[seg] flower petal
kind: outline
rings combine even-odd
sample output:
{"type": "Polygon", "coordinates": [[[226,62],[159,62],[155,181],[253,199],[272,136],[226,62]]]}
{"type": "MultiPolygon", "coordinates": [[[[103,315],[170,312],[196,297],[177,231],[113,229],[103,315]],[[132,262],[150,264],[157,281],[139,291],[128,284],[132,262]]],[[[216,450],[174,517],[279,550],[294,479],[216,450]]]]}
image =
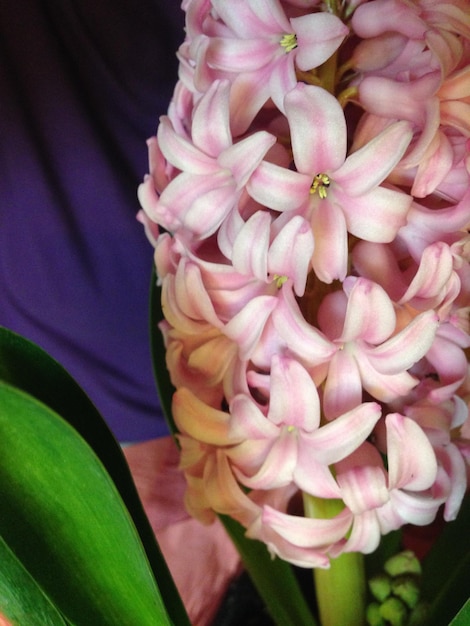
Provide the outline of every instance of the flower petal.
{"type": "Polygon", "coordinates": [[[324,173],[337,170],[345,160],[347,135],[346,130],[346,123],[343,111],[337,99],[322,88],[298,83],[296,87],[286,95],[284,104],[291,132],[291,138],[295,164],[298,171],[312,177],[319,173],[324,173]]]}

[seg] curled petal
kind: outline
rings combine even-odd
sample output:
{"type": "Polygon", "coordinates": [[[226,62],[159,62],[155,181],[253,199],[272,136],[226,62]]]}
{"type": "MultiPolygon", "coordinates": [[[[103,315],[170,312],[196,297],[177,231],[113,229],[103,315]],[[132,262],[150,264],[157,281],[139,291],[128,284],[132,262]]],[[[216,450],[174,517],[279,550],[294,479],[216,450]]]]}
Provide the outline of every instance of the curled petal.
{"type": "Polygon", "coordinates": [[[215,80],[196,106],[193,114],[192,129],[192,138],[194,143],[197,148],[215,158],[232,144],[232,138],[230,130],[229,117],[229,104],[230,84],[228,80],[219,81],[215,80]]]}
{"type": "Polygon", "coordinates": [[[304,359],[308,363],[312,365],[321,363],[329,360],[336,351],[336,346],[330,342],[316,329],[306,322],[292,294],[285,290],[281,290],[281,298],[276,308],[273,312],[273,320],[276,331],[293,353],[304,359]]]}
{"type": "Polygon", "coordinates": [[[330,519],[315,519],[289,515],[278,511],[267,505],[263,507],[262,519],[263,523],[269,526],[282,537],[291,543],[299,547],[310,548],[314,548],[327,547],[341,539],[347,532],[350,526],[351,520],[351,514],[345,509],[335,517],[330,519]]]}
{"type": "Polygon", "coordinates": [[[186,388],[182,387],[177,390],[173,397],[172,410],[174,418],[179,430],[193,438],[204,443],[215,445],[228,445],[240,442],[237,438],[230,435],[230,418],[229,414],[213,408],[202,402],[199,398],[186,388]]]}
{"type": "MultiPolygon", "coordinates": [[[[301,297],[305,291],[307,276],[310,266],[310,261],[314,248],[314,239],[309,223],[300,215],[291,216],[284,213],[278,220],[280,220],[286,215],[288,220],[275,237],[269,249],[268,258],[268,266],[270,273],[291,278],[294,284],[294,290],[297,296],[301,297]]],[[[280,226],[277,219],[276,227],[280,226]]]]}
{"type": "Polygon", "coordinates": [[[335,182],[341,185],[347,194],[354,196],[362,195],[379,185],[387,177],[403,156],[413,135],[409,122],[401,121],[390,125],[385,130],[347,158],[343,165],[335,172],[334,177],[335,182]]]}
{"type": "Polygon", "coordinates": [[[268,415],[269,419],[276,424],[283,424],[300,428],[306,431],[311,431],[318,427],[320,420],[320,403],[316,387],[310,375],[300,363],[293,359],[285,358],[275,355],[272,360],[271,373],[271,386],[270,405],[268,415]],[[291,392],[295,388],[295,395],[291,392]]]}
{"type": "Polygon", "coordinates": [[[357,515],[382,507],[389,499],[389,492],[387,488],[385,471],[381,467],[375,466],[361,465],[350,468],[347,472],[339,472],[337,476],[337,481],[341,489],[342,497],[346,505],[353,514],[357,515]]]}
{"type": "Polygon", "coordinates": [[[299,441],[299,462],[302,462],[304,454],[313,456],[317,462],[327,465],[338,462],[356,450],[366,439],[371,433],[381,416],[380,406],[375,403],[370,402],[361,404],[350,411],[310,433],[303,433],[299,441]]]}
{"type": "Polygon", "coordinates": [[[211,156],[202,151],[186,138],[179,135],[174,131],[170,120],[166,117],[161,117],[157,137],[159,147],[165,158],[179,170],[201,175],[210,175],[216,172],[220,168],[211,156]]]}
{"type": "Polygon", "coordinates": [[[263,461],[262,465],[254,475],[248,477],[234,466],[234,471],[239,480],[246,486],[253,489],[273,489],[287,485],[292,482],[293,474],[297,460],[297,443],[295,433],[291,432],[287,428],[283,428],[278,439],[273,444],[263,461]]]}
{"type": "Polygon", "coordinates": [[[231,258],[234,268],[241,273],[252,275],[263,281],[267,280],[268,264],[268,253],[271,218],[267,212],[263,211],[257,211],[245,223],[236,237],[233,246],[231,258]]]}
{"type": "Polygon", "coordinates": [[[414,491],[422,491],[428,489],[434,483],[437,473],[437,461],[431,443],[419,425],[411,419],[395,413],[386,417],[389,489],[404,489],[414,491]]]}
{"type": "Polygon", "coordinates": [[[439,320],[434,311],[427,311],[414,318],[410,324],[397,334],[377,347],[372,348],[367,351],[367,357],[372,366],[379,372],[389,374],[394,374],[408,369],[426,354],[432,345],[439,326],[439,320]]]}
{"type": "Polygon", "coordinates": [[[237,184],[238,189],[245,186],[249,178],[260,164],[267,151],[272,147],[276,140],[274,136],[267,132],[263,131],[259,131],[241,140],[220,154],[218,161],[221,167],[229,169],[237,184]]]}
{"type": "Polygon", "coordinates": [[[234,316],[227,324],[224,330],[224,334],[237,343],[240,351],[240,357],[244,360],[248,359],[251,352],[254,350],[263,330],[265,323],[275,308],[277,303],[277,298],[270,296],[258,296],[246,304],[241,311],[234,316]]]}
{"type": "Polygon", "coordinates": [[[347,310],[342,334],[338,341],[347,342],[360,338],[371,344],[376,344],[385,341],[395,330],[396,318],[393,304],[384,289],[372,281],[359,277],[354,283],[349,294],[347,310]]]}

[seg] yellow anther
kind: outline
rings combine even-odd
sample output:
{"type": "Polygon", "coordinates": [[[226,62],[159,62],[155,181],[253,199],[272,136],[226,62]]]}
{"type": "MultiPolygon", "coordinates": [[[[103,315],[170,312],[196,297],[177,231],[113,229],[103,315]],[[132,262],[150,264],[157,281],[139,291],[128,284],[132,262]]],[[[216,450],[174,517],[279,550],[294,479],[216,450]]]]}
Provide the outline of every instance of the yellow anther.
{"type": "Polygon", "coordinates": [[[320,173],[315,176],[312,183],[310,190],[310,194],[318,193],[319,197],[323,199],[327,197],[328,189],[331,183],[331,181],[328,175],[320,173]]]}
{"type": "Polygon", "coordinates": [[[286,53],[290,52],[297,47],[297,38],[295,33],[289,33],[291,34],[286,34],[281,38],[280,45],[285,49],[286,53]]]}
{"type": "Polygon", "coordinates": [[[290,433],[294,432],[296,429],[297,428],[293,425],[289,425],[287,428],[287,431],[290,433]]]}
{"type": "Polygon", "coordinates": [[[280,289],[284,283],[288,280],[288,277],[287,276],[283,276],[276,274],[274,276],[274,280],[276,283],[277,288],[280,289]]]}

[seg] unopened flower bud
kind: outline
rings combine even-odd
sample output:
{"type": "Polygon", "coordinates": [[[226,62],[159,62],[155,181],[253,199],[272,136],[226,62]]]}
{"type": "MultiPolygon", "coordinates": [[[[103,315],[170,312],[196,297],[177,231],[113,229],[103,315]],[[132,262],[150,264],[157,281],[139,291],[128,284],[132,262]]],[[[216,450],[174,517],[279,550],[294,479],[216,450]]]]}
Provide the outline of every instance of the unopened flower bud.
{"type": "Polygon", "coordinates": [[[380,612],[380,605],[375,602],[368,605],[366,611],[366,619],[368,626],[386,626],[386,623],[380,612]]]}
{"type": "Polygon", "coordinates": [[[413,609],[417,604],[419,599],[420,591],[418,582],[414,576],[407,575],[394,578],[391,585],[393,595],[401,599],[406,604],[409,609],[413,609]]]}
{"type": "Polygon", "coordinates": [[[421,566],[419,561],[412,551],[408,550],[395,555],[386,561],[384,568],[387,573],[392,577],[399,576],[403,574],[410,574],[421,575],[421,566]]]}
{"type": "Polygon", "coordinates": [[[380,615],[392,626],[406,626],[408,621],[408,610],[402,601],[392,596],[387,599],[380,607],[380,615]]]}
{"type": "Polygon", "coordinates": [[[391,579],[387,574],[383,573],[376,576],[369,580],[369,588],[373,596],[377,600],[381,603],[387,598],[391,595],[392,589],[392,583],[391,579]]]}

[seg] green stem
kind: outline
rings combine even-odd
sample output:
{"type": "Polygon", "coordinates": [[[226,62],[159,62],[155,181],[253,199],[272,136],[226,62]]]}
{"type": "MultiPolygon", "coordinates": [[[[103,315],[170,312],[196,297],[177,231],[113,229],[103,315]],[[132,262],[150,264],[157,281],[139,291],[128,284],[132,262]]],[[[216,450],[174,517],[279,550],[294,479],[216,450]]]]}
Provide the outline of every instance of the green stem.
{"type": "MultiPolygon", "coordinates": [[[[364,626],[365,620],[366,582],[365,576],[364,559],[362,553],[344,553],[335,559],[331,559],[330,569],[314,569],[314,579],[321,626],[364,626]]],[[[331,518],[338,514],[345,505],[340,501],[320,499],[304,494],[304,508],[306,517],[331,518]]]]}

